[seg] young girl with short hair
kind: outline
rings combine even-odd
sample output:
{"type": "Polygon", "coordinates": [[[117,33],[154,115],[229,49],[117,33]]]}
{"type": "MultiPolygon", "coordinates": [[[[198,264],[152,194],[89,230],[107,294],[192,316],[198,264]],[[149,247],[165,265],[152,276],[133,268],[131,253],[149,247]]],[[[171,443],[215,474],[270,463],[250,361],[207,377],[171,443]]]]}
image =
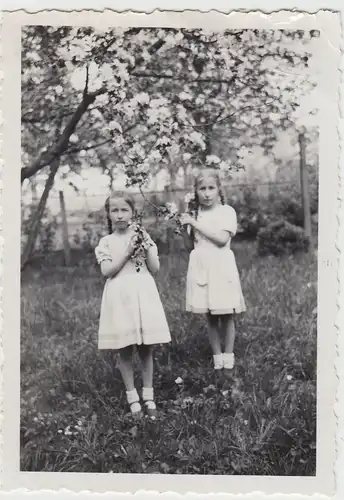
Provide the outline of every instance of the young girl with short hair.
{"type": "Polygon", "coordinates": [[[225,202],[218,175],[216,171],[211,169],[205,169],[195,178],[195,187],[194,200],[196,209],[194,216],[186,213],[181,216],[181,223],[188,229],[183,231],[186,247],[191,250],[187,275],[186,304],[186,310],[196,314],[207,314],[209,338],[213,353],[214,366],[216,370],[223,368],[232,369],[234,365],[235,315],[244,312],[246,308],[235,258],[234,254],[231,248],[231,240],[237,230],[237,219],[235,210],[225,202]],[[224,336],[224,353],[221,346],[221,334],[223,330],[224,336]]]}
{"type": "Polygon", "coordinates": [[[95,250],[96,257],[103,275],[106,279],[102,299],[99,328],[98,345],[99,349],[115,349],[119,354],[119,368],[126,390],[127,399],[133,416],[141,416],[141,408],[139,395],[134,385],[133,350],[136,345],[141,360],[143,385],[142,397],[147,414],[151,417],[156,417],[156,407],[153,394],[153,344],[168,343],[171,339],[165,314],[153,276],[158,272],[160,266],[157,247],[144,229],[144,239],[145,257],[138,272],[133,256],[137,245],[137,235],[132,226],[135,210],[134,202],[131,198],[124,196],[112,196],[106,200],[105,205],[109,234],[101,239],[95,250]]]}

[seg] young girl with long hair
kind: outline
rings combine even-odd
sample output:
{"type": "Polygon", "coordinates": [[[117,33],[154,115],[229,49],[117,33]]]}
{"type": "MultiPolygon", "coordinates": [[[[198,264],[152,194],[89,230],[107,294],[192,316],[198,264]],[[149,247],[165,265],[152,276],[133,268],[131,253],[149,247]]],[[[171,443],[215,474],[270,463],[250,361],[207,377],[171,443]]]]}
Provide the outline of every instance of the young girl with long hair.
{"type": "Polygon", "coordinates": [[[196,178],[194,198],[195,210],[193,216],[188,213],[181,215],[181,224],[187,229],[183,231],[186,247],[191,250],[187,275],[186,310],[198,314],[206,314],[208,322],[209,338],[213,353],[214,366],[216,370],[223,368],[232,369],[234,365],[235,315],[244,312],[246,308],[235,258],[234,254],[231,248],[231,240],[237,230],[237,219],[235,210],[225,202],[218,173],[212,169],[203,169],[196,178]],[[224,351],[222,352],[221,339],[224,333],[224,351]]]}
{"type": "Polygon", "coordinates": [[[102,298],[100,317],[98,343],[99,349],[113,349],[119,352],[119,368],[126,390],[126,394],[132,415],[136,417],[142,415],[139,395],[134,385],[133,350],[136,345],[141,360],[143,385],[142,396],[145,410],[150,417],[155,417],[157,413],[153,393],[153,345],[171,341],[169,329],[166,318],[153,275],[157,273],[160,265],[157,248],[147,232],[143,229],[143,241],[139,244],[143,245],[144,258],[138,270],[133,257],[137,249],[138,241],[137,234],[132,226],[135,213],[135,208],[133,200],[126,196],[111,196],[106,201],[105,205],[109,234],[101,239],[95,250],[96,257],[102,273],[106,280],[102,298]]]}

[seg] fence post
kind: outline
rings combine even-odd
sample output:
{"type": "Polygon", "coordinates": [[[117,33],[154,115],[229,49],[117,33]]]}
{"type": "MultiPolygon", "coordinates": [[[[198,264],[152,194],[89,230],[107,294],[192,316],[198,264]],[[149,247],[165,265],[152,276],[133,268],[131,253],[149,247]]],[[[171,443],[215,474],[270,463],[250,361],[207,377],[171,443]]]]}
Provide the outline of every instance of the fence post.
{"type": "Polygon", "coordinates": [[[31,220],[28,234],[28,238],[24,248],[23,253],[21,257],[21,270],[23,270],[27,263],[31,255],[34,250],[37,236],[39,232],[41,221],[45,210],[46,204],[50,191],[53,186],[55,176],[59,167],[59,160],[55,159],[52,163],[47,181],[46,182],[44,189],[36,210],[31,220]]]}
{"type": "Polygon", "coordinates": [[[306,157],[306,140],[304,131],[299,133],[300,160],[300,177],[301,191],[302,205],[304,225],[304,230],[306,235],[309,239],[310,245],[310,250],[313,251],[312,229],[311,222],[310,199],[309,193],[308,172],[306,157]]]}
{"type": "Polygon", "coordinates": [[[62,233],[63,245],[64,255],[65,265],[69,266],[70,262],[70,248],[68,230],[68,224],[66,214],[65,204],[63,191],[59,191],[59,196],[61,213],[62,227],[62,233]]]}

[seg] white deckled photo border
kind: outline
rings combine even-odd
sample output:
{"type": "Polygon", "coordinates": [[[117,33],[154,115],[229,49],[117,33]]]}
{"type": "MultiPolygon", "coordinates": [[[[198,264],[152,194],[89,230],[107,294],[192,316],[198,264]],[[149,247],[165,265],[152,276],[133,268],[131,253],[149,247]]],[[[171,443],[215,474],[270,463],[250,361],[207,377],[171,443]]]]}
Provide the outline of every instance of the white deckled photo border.
{"type": "Polygon", "coordinates": [[[320,11],[315,14],[285,10],[268,14],[257,11],[247,12],[232,12],[227,15],[213,11],[205,13],[197,11],[174,12],[170,11],[156,11],[151,14],[119,13],[108,10],[101,12],[90,11],[68,12],[54,10],[30,14],[23,11],[3,13],[3,23],[1,31],[3,81],[2,86],[2,150],[0,154],[5,166],[2,170],[3,190],[2,194],[3,228],[3,266],[2,270],[3,354],[0,359],[4,374],[2,410],[4,414],[2,425],[2,485],[6,491],[24,488],[35,491],[67,489],[76,492],[87,490],[97,493],[151,491],[183,493],[214,493],[249,494],[254,492],[308,495],[333,495],[335,490],[335,436],[336,420],[334,409],[338,384],[335,367],[336,353],[339,252],[337,247],[340,208],[337,199],[339,194],[340,124],[340,111],[339,102],[341,29],[340,15],[329,10],[320,11]],[[318,267],[318,302],[317,473],[315,477],[286,477],[153,475],[19,472],[19,400],[20,282],[20,121],[20,64],[21,52],[20,37],[21,27],[28,24],[115,26],[156,26],[201,27],[217,31],[233,28],[261,28],[318,29],[322,32],[318,48],[321,54],[317,56],[320,78],[318,95],[320,114],[319,178],[320,192],[318,267]]]}

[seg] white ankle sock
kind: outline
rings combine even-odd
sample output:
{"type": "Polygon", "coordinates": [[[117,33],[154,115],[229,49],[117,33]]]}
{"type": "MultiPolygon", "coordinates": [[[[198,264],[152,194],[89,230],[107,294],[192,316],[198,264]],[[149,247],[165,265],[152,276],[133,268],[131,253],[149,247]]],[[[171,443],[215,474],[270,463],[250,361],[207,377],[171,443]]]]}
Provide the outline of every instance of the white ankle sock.
{"type": "Polygon", "coordinates": [[[233,351],[232,353],[225,353],[223,354],[223,358],[224,368],[227,369],[232,369],[234,366],[235,359],[233,351]]]}
{"type": "Polygon", "coordinates": [[[132,413],[135,413],[140,411],[141,410],[141,406],[139,402],[139,396],[136,389],[134,389],[130,391],[126,391],[127,400],[130,406],[130,409],[132,413]]]}
{"type": "Polygon", "coordinates": [[[145,403],[147,408],[152,410],[156,408],[156,406],[154,402],[154,393],[153,388],[149,387],[150,388],[143,387],[142,392],[142,398],[145,403]]]}
{"type": "Polygon", "coordinates": [[[223,367],[223,355],[221,354],[214,354],[213,357],[214,364],[214,368],[215,370],[224,368],[223,367]]]}

